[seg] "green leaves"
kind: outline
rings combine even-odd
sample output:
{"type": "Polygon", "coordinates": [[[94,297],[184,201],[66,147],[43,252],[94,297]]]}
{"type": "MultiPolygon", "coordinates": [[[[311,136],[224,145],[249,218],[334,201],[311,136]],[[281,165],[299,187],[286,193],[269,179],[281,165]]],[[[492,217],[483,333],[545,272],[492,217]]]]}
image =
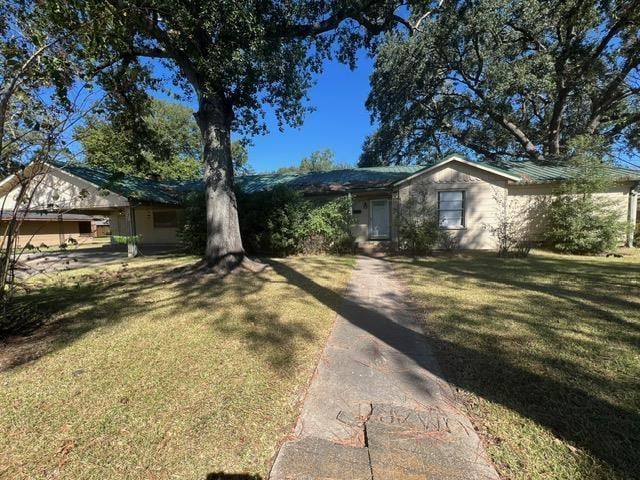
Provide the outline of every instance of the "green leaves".
{"type": "Polygon", "coordinates": [[[181,105],[157,100],[153,100],[145,109],[145,115],[137,121],[131,119],[124,113],[114,113],[106,118],[95,116],[89,118],[86,124],[76,132],[76,138],[82,143],[87,163],[113,172],[165,179],[183,180],[201,178],[200,152],[201,148],[200,134],[190,109],[181,105]]]}
{"type": "Polygon", "coordinates": [[[590,194],[585,195],[564,195],[557,198],[551,203],[547,213],[548,226],[546,230],[545,239],[553,248],[562,252],[578,254],[598,254],[614,249],[623,237],[625,230],[625,224],[620,221],[619,214],[611,204],[595,198],[590,194]]]}
{"type": "Polygon", "coordinates": [[[390,34],[379,48],[367,106],[381,126],[366,142],[360,164],[398,163],[443,156],[455,151],[488,158],[527,158],[539,161],[567,161],[572,153],[571,141],[581,136],[593,136],[609,151],[622,148],[628,152],[638,146],[631,139],[640,118],[638,107],[640,95],[637,82],[640,62],[640,2],[633,0],[619,2],[543,1],[512,2],[507,0],[444,2],[440,11],[424,20],[418,33],[410,37],[390,34]]]}
{"type": "Polygon", "coordinates": [[[352,165],[335,161],[335,152],[329,148],[312,152],[309,156],[303,158],[298,166],[284,167],[278,169],[276,173],[301,173],[318,172],[352,168],[352,165]]]}

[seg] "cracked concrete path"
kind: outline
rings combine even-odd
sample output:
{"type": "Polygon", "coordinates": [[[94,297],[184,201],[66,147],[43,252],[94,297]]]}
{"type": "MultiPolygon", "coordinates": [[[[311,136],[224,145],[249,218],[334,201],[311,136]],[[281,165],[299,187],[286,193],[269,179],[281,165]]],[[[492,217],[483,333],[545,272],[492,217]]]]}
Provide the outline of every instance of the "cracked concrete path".
{"type": "Polygon", "coordinates": [[[457,407],[450,387],[441,377],[437,362],[421,330],[418,312],[388,263],[381,259],[359,257],[342,305],[310,386],[294,432],[279,450],[270,475],[270,480],[387,479],[499,479],[467,417],[457,407]]]}

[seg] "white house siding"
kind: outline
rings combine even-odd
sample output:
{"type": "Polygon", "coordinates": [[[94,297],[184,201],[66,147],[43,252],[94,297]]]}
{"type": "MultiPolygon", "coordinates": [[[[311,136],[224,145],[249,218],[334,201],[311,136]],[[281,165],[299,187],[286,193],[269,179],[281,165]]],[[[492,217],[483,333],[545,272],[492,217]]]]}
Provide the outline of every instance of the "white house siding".
{"type": "MultiPolygon", "coordinates": [[[[37,175],[32,183],[35,191],[32,197],[30,210],[47,209],[63,210],[74,209],[94,209],[120,207],[128,204],[127,199],[117,194],[100,189],[88,182],[56,168],[52,167],[45,172],[37,175]]],[[[16,200],[20,188],[16,186],[5,195],[0,196],[0,204],[5,211],[15,208],[16,200]]]]}
{"type": "MultiPolygon", "coordinates": [[[[552,200],[558,185],[551,183],[546,184],[509,184],[508,189],[509,206],[513,213],[514,217],[522,218],[527,225],[527,232],[530,239],[536,241],[542,240],[543,234],[546,224],[544,216],[544,206],[552,200]]],[[[606,192],[596,193],[594,197],[610,205],[613,210],[618,212],[620,220],[624,222],[628,222],[629,195],[632,184],[628,182],[623,182],[610,187],[606,192]]]]}
{"type": "MultiPolygon", "coordinates": [[[[142,237],[141,244],[178,244],[177,227],[168,227],[158,228],[154,227],[153,214],[154,211],[174,211],[177,213],[178,225],[184,213],[183,209],[162,207],[146,206],[139,206],[135,208],[136,233],[142,237]]],[[[112,235],[119,236],[124,236],[129,235],[128,226],[124,212],[113,212],[110,217],[112,235]]]]}
{"type": "MultiPolygon", "coordinates": [[[[437,192],[444,190],[461,190],[465,192],[465,228],[450,231],[459,240],[461,248],[468,249],[496,249],[496,241],[486,227],[495,223],[498,209],[498,203],[497,199],[506,195],[507,180],[500,176],[459,162],[453,162],[411,179],[399,185],[398,195],[400,208],[412,194],[420,194],[424,191],[436,209],[437,203],[437,192]]],[[[393,217],[397,217],[397,209],[393,217]]]]}

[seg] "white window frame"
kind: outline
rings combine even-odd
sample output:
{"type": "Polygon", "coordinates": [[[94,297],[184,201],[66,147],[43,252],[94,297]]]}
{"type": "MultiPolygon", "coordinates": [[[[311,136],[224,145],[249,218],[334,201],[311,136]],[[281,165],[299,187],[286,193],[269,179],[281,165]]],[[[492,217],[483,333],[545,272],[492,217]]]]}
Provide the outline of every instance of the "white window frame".
{"type": "Polygon", "coordinates": [[[448,230],[461,230],[467,228],[466,203],[466,191],[462,189],[444,189],[436,191],[437,212],[439,225],[440,223],[440,215],[441,211],[461,211],[461,225],[457,226],[448,226],[440,225],[440,228],[448,230]],[[462,207],[459,209],[440,209],[440,193],[452,193],[457,192],[462,194],[462,207]]]}

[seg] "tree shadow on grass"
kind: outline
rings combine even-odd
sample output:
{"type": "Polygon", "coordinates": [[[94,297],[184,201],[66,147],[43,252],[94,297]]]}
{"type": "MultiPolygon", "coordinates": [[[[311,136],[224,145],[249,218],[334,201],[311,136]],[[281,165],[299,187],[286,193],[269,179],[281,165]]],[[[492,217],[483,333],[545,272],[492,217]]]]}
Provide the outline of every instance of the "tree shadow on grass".
{"type": "Polygon", "coordinates": [[[233,274],[224,278],[201,272],[185,272],[183,268],[170,270],[166,265],[129,268],[124,263],[122,268],[95,273],[64,276],[64,282],[46,286],[29,293],[24,300],[36,305],[48,318],[44,325],[3,340],[0,356],[0,371],[16,367],[68,346],[96,328],[112,328],[125,321],[133,321],[142,316],[157,316],[158,321],[194,311],[200,315],[193,315],[193,322],[204,322],[212,329],[224,335],[242,339],[248,351],[258,353],[280,375],[289,375],[296,358],[296,341],[314,341],[315,335],[302,320],[282,322],[278,304],[266,305],[259,292],[269,284],[286,283],[285,279],[277,277],[271,272],[233,274]],[[156,295],[160,289],[164,294],[156,295]]]}
{"type": "Polygon", "coordinates": [[[205,478],[205,480],[262,480],[262,476],[255,474],[247,474],[241,473],[237,474],[233,474],[222,472],[213,472],[208,474],[205,478]]]}
{"type": "MultiPolygon", "coordinates": [[[[427,337],[423,334],[394,322],[391,318],[393,312],[382,313],[366,307],[348,298],[344,299],[281,262],[271,261],[271,266],[291,283],[314,295],[317,299],[332,307],[341,303],[338,312],[348,321],[409,357],[426,369],[434,368],[429,358],[419,354],[413,346],[426,341],[439,354],[448,381],[481,397],[509,408],[551,430],[556,435],[586,450],[622,477],[629,478],[637,475],[637,466],[640,462],[640,412],[613,404],[568,383],[523,369],[492,349],[492,338],[486,338],[484,344],[488,348],[476,349],[435,336],[427,337]]],[[[556,358],[535,358],[539,362],[564,371],[566,378],[571,379],[573,365],[560,363],[556,358]]],[[[631,394],[638,386],[638,382],[630,379],[620,382],[612,381],[610,387],[624,389],[631,394]]],[[[560,289],[556,294],[585,308],[597,308],[590,304],[583,304],[576,294],[560,289]]],[[[481,266],[475,267],[469,261],[469,265],[460,265],[458,274],[467,275],[479,270],[478,279],[485,278],[481,266]]],[[[413,308],[406,298],[395,298],[400,308],[413,308]]],[[[515,287],[525,290],[536,286],[516,282],[515,287]]],[[[624,327],[629,323],[613,314],[612,319],[624,327]]],[[[421,382],[420,377],[403,372],[413,382],[421,382]]],[[[508,278],[500,281],[506,287],[512,284],[508,278]]],[[[431,303],[446,300],[434,298],[431,303]]],[[[628,306],[628,301],[615,301],[628,306]]],[[[489,315],[500,312],[485,312],[489,315]]],[[[466,313],[461,309],[460,316],[466,313]]]]}

